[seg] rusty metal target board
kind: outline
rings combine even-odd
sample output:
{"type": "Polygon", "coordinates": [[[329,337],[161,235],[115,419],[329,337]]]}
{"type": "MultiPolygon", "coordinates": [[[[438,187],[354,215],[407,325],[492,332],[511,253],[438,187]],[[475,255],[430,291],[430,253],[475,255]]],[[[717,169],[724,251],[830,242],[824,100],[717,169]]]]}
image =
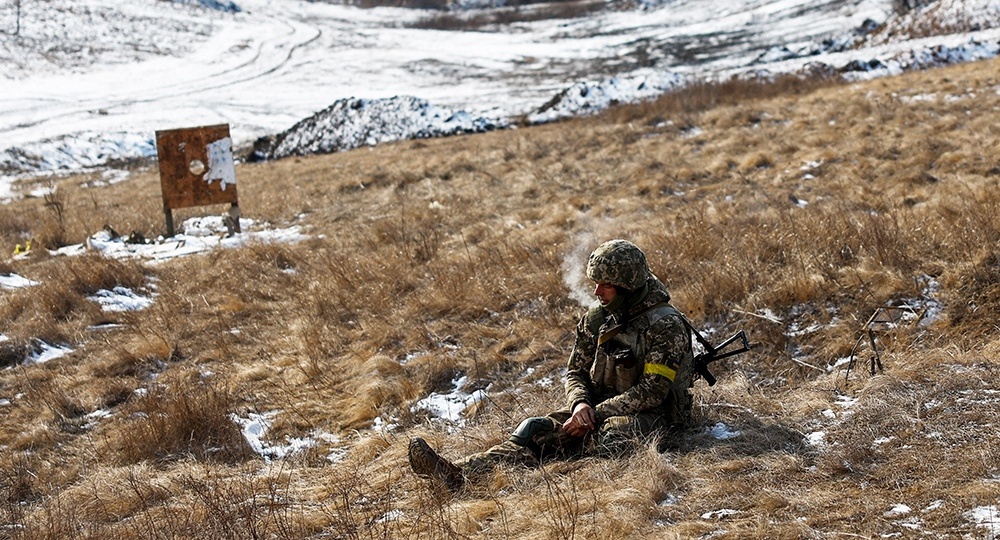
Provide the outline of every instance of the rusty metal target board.
{"type": "Polygon", "coordinates": [[[162,193],[168,236],[174,236],[172,209],[227,203],[231,204],[229,215],[235,217],[235,231],[239,231],[236,179],[229,124],[155,131],[162,193]]]}

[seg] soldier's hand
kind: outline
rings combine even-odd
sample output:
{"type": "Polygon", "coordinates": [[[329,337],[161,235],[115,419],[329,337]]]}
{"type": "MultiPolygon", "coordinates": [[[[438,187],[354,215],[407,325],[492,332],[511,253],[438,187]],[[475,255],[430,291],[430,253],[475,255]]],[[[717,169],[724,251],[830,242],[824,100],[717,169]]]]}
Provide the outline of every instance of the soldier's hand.
{"type": "Polygon", "coordinates": [[[596,417],[594,409],[588,404],[584,403],[578,403],[573,410],[573,414],[562,426],[564,430],[572,436],[581,438],[596,427],[596,417]]]}

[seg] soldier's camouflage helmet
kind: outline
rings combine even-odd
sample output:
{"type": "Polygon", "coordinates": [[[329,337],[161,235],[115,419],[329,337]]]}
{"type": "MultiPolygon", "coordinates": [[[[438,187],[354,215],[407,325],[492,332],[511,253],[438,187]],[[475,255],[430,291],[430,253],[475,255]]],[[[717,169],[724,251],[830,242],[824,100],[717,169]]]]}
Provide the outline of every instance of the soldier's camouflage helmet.
{"type": "Polygon", "coordinates": [[[650,273],[644,252],[637,245],[625,240],[618,239],[608,241],[602,244],[590,255],[587,265],[587,275],[593,282],[610,284],[630,291],[638,289],[646,283],[650,273]]]}

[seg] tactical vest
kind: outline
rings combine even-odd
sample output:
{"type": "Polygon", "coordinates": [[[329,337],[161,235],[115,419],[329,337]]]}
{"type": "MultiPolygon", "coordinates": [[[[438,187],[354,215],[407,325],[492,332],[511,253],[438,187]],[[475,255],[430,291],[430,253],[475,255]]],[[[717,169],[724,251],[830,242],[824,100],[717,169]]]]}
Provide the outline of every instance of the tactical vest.
{"type": "Polygon", "coordinates": [[[588,326],[592,333],[598,335],[598,346],[590,374],[600,401],[622,393],[636,385],[644,373],[645,362],[640,359],[645,358],[647,351],[646,330],[656,322],[669,315],[684,316],[670,304],[657,304],[622,324],[605,329],[606,317],[594,317],[588,321],[588,326]]]}

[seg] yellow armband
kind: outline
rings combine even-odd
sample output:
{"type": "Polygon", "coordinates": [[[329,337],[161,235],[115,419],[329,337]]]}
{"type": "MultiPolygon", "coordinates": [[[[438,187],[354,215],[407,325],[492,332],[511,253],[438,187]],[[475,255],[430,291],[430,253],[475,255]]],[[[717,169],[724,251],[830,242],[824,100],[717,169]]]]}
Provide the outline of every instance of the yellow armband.
{"type": "Polygon", "coordinates": [[[646,363],[644,367],[644,374],[654,374],[662,376],[672,381],[675,379],[676,374],[676,370],[662,364],[650,363],[646,363]]]}

